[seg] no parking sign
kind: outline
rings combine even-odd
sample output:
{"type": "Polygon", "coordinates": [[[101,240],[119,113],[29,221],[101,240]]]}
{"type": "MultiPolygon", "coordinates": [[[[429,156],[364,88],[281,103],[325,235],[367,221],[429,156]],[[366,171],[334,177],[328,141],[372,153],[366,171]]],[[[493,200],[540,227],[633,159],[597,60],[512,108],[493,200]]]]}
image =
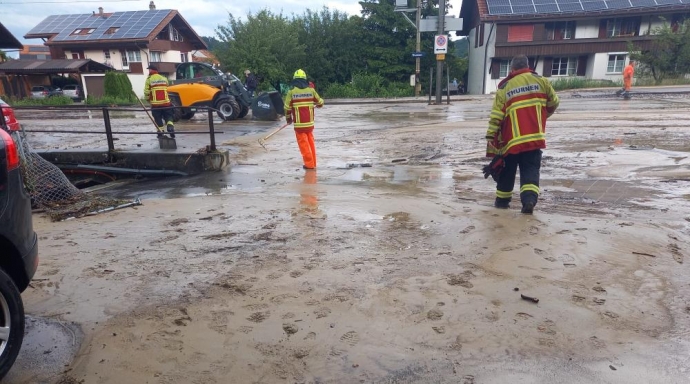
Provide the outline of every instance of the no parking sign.
{"type": "Polygon", "coordinates": [[[448,45],[448,37],[445,35],[436,35],[434,41],[434,53],[437,54],[445,54],[447,53],[448,45]]]}

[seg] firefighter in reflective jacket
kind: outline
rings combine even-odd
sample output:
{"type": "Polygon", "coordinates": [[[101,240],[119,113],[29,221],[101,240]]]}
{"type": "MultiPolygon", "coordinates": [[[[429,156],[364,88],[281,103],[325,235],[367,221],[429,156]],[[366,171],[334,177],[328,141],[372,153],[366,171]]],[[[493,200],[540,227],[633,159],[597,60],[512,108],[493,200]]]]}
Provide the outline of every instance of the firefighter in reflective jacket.
{"type": "Polygon", "coordinates": [[[294,123],[294,128],[298,145],[303,159],[303,169],[316,169],[316,152],[313,134],[314,124],[314,107],[321,108],[324,104],[324,102],[315,89],[309,87],[306,74],[303,70],[298,69],[294,74],[291,84],[292,88],[288,92],[284,101],[284,111],[288,125],[294,123]]]}
{"type": "Polygon", "coordinates": [[[520,167],[520,196],[522,204],[522,213],[531,214],[539,196],[539,182],[542,153],[541,149],[545,148],[545,131],[547,118],[553,114],[559,105],[559,99],[549,81],[529,69],[527,56],[522,55],[514,57],[511,63],[511,73],[499,84],[490,116],[489,127],[486,134],[488,157],[503,156],[505,167],[498,177],[495,204],[496,208],[509,208],[515,181],[517,168],[520,167]]]}
{"type": "Polygon", "coordinates": [[[149,68],[149,75],[146,80],[144,90],[144,94],[151,106],[151,112],[158,129],[158,137],[162,137],[166,126],[171,138],[175,138],[174,132],[173,115],[173,110],[168,94],[168,79],[158,73],[158,68],[150,64],[149,68]]]}

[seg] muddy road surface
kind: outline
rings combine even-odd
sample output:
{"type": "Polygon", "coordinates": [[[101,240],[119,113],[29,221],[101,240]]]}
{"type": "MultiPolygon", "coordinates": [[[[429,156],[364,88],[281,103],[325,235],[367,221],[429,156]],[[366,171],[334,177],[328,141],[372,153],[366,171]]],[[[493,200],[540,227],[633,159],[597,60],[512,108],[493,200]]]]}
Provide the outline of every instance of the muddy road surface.
{"type": "Polygon", "coordinates": [[[493,209],[495,184],[482,178],[484,136],[491,97],[468,97],[440,107],[418,103],[329,105],[317,111],[317,171],[304,171],[294,137],[288,129],[270,139],[265,152],[256,142],[280,123],[232,123],[236,133],[221,140],[233,153],[234,164],[227,172],[206,174],[195,178],[142,181],[99,191],[113,196],[142,198],[143,206],[55,224],[37,214],[34,224],[40,237],[41,263],[33,284],[23,295],[27,312],[38,325],[28,328],[27,342],[7,381],[14,383],[492,383],[690,383],[690,261],[686,245],[690,239],[690,98],[658,95],[628,100],[563,92],[561,108],[548,123],[548,149],[544,151],[541,198],[533,216],[521,215],[516,193],[511,210],[493,209]],[[36,360],[46,344],[63,355],[36,360]],[[54,337],[34,337],[40,324],[53,330],[54,337]],[[538,297],[538,304],[520,297],[538,297]]]}

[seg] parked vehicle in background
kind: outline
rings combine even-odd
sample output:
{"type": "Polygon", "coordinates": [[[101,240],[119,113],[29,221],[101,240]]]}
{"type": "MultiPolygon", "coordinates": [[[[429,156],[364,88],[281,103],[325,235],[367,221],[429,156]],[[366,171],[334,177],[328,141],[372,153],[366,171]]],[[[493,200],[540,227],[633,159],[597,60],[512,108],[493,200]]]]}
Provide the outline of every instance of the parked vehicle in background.
{"type": "Polygon", "coordinates": [[[46,85],[41,86],[36,86],[32,87],[31,93],[31,97],[36,99],[40,99],[48,97],[57,96],[63,95],[63,91],[59,88],[46,85]]]}
{"type": "Polygon", "coordinates": [[[15,117],[13,109],[0,98],[0,107],[2,110],[2,114],[0,114],[0,129],[5,129],[11,131],[16,131],[20,129],[19,124],[15,117]]]}
{"type": "Polygon", "coordinates": [[[75,101],[81,101],[83,98],[83,94],[81,86],[74,84],[68,84],[70,85],[65,85],[62,89],[63,94],[71,98],[75,101]]]}
{"type": "Polygon", "coordinates": [[[21,347],[24,335],[25,321],[23,303],[20,295],[28,286],[37,268],[38,258],[37,236],[33,229],[30,197],[25,189],[20,171],[20,158],[17,146],[10,133],[0,127],[0,319],[0,379],[6,375],[15,361],[21,347]]]}

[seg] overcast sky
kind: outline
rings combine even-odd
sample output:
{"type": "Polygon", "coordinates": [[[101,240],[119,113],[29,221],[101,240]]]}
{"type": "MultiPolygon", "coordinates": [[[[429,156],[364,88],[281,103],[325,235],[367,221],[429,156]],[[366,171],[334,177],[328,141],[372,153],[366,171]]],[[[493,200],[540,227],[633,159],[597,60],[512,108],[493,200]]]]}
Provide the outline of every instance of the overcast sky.
{"type": "MultiPolygon", "coordinates": [[[[292,14],[301,14],[307,9],[318,10],[325,6],[331,9],[337,9],[352,15],[359,15],[361,8],[357,0],[260,0],[242,1],[198,0],[154,0],[157,9],[177,9],[200,36],[215,36],[215,30],[219,24],[225,25],[228,19],[227,14],[231,13],[236,17],[243,17],[250,13],[255,13],[265,8],[269,9],[275,13],[292,14]]],[[[105,12],[144,10],[148,9],[149,0],[24,0],[0,0],[0,22],[18,39],[25,44],[42,44],[41,39],[33,39],[27,40],[23,38],[26,33],[48,16],[59,14],[86,14],[97,11],[98,7],[103,7],[105,12]]],[[[453,8],[449,14],[459,15],[461,0],[450,0],[453,8]]]]}

